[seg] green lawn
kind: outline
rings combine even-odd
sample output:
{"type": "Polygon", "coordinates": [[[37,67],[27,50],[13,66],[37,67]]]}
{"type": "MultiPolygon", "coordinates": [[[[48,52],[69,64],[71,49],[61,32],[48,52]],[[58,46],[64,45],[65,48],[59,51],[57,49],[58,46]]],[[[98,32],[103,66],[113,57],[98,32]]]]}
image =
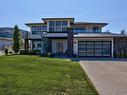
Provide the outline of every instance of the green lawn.
{"type": "Polygon", "coordinates": [[[96,93],[89,84],[86,79],[86,77],[81,70],[79,63],[74,62],[67,60],[52,58],[44,58],[36,56],[24,56],[17,55],[13,56],[0,56],[0,95],[97,95],[96,93]]]}

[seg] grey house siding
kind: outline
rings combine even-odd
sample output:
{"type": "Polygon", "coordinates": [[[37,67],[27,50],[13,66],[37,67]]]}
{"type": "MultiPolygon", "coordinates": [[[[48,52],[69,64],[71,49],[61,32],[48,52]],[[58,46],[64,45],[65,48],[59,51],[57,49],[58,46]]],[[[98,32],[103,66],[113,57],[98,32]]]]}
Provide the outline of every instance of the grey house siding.
{"type": "Polygon", "coordinates": [[[68,38],[67,36],[68,49],[67,54],[68,52],[68,56],[72,56],[73,54],[73,37],[74,39],[73,34],[73,29],[72,28],[68,28],[68,38]]]}
{"type": "Polygon", "coordinates": [[[114,57],[117,57],[119,58],[122,57],[120,58],[127,57],[127,37],[115,37],[114,40],[114,57]]]}

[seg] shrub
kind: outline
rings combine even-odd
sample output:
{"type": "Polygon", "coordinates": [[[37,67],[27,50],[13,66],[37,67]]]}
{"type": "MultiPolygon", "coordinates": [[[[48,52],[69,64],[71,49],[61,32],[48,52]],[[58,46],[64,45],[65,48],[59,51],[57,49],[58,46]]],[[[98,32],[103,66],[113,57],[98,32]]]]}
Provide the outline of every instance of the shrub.
{"type": "Polygon", "coordinates": [[[74,55],[72,56],[76,58],[78,56],[76,54],[72,54],[74,55]]]}
{"type": "Polygon", "coordinates": [[[117,58],[121,58],[121,54],[117,52],[115,54],[114,52],[114,57],[117,58]]]}
{"type": "Polygon", "coordinates": [[[40,54],[41,57],[48,57],[48,55],[46,54],[40,54]]]}
{"type": "Polygon", "coordinates": [[[37,51],[35,50],[21,50],[20,53],[20,55],[37,55],[37,51]]]}
{"type": "Polygon", "coordinates": [[[28,55],[37,55],[37,50],[29,50],[28,53],[28,55]]]}
{"type": "Polygon", "coordinates": [[[28,53],[28,51],[24,50],[20,50],[20,55],[27,55],[28,53]]]}
{"type": "Polygon", "coordinates": [[[55,55],[51,53],[46,54],[49,56],[47,57],[54,57],[55,55]]]}
{"type": "Polygon", "coordinates": [[[68,51],[66,49],[65,54],[68,54],[68,51]]]}
{"type": "Polygon", "coordinates": [[[8,56],[8,49],[6,49],[4,51],[6,56],[7,54],[8,56]]]}
{"type": "Polygon", "coordinates": [[[115,51],[114,54],[114,58],[117,58],[117,55],[115,51]]]}
{"type": "Polygon", "coordinates": [[[9,55],[10,53],[12,56],[13,52],[14,51],[9,51],[9,55]]]}

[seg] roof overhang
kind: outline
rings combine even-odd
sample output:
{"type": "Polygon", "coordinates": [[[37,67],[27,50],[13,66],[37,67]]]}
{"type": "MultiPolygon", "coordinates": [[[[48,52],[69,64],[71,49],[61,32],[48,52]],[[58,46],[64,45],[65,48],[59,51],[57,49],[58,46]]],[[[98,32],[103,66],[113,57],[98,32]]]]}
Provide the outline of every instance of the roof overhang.
{"type": "Polygon", "coordinates": [[[107,23],[99,23],[87,22],[76,22],[70,26],[73,28],[76,27],[80,27],[91,26],[89,25],[93,26],[97,26],[104,27],[109,24],[107,23]]]}
{"type": "Polygon", "coordinates": [[[103,34],[99,33],[101,34],[95,33],[96,34],[92,33],[94,34],[89,33],[91,34],[87,33],[89,34],[83,34],[79,33],[81,34],[76,34],[75,33],[74,38],[108,38],[106,37],[110,38],[121,37],[127,37],[127,35],[117,34],[103,34]]]}
{"type": "Polygon", "coordinates": [[[42,36],[52,38],[64,37],[68,37],[68,33],[52,33],[48,32],[44,35],[42,36]]]}
{"type": "Polygon", "coordinates": [[[43,26],[47,24],[44,23],[26,23],[25,25],[29,27],[34,26],[43,26]]]}
{"type": "Polygon", "coordinates": [[[70,21],[72,24],[74,22],[74,18],[42,18],[42,19],[46,24],[47,21],[58,20],[64,20],[62,21],[66,20],[70,21]]]}

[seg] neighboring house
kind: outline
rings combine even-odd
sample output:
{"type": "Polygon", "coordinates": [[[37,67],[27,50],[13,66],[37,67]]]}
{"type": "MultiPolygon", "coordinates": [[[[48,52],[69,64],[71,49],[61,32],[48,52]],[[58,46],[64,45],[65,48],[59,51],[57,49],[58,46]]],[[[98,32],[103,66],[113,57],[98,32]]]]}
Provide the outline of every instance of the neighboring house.
{"type": "Polygon", "coordinates": [[[8,49],[12,49],[12,39],[10,38],[4,38],[0,37],[0,51],[3,51],[6,47],[8,49]]]}
{"type": "MultiPolygon", "coordinates": [[[[11,50],[12,50],[13,42],[13,38],[6,38],[0,37],[0,52],[2,49],[2,52],[5,48],[11,50]]],[[[24,39],[22,39],[22,44],[21,48],[23,51],[24,47],[24,39]]]]}
{"type": "MultiPolygon", "coordinates": [[[[13,38],[14,30],[14,28],[10,27],[0,27],[0,37],[7,38],[13,38]]],[[[23,40],[26,36],[26,34],[28,31],[20,29],[19,29],[21,33],[22,38],[23,40]]]]}
{"type": "Polygon", "coordinates": [[[75,55],[79,57],[110,57],[123,56],[127,56],[127,35],[122,34],[108,33],[102,32],[102,28],[109,24],[107,23],[100,23],[82,22],[74,22],[74,18],[42,18],[43,22],[41,23],[29,23],[25,24],[31,29],[29,36],[29,40],[31,40],[31,49],[34,50],[39,50],[41,54],[42,53],[45,53],[50,52],[56,54],[66,54],[71,55],[69,56],[75,55]]]}
{"type": "MultiPolygon", "coordinates": [[[[10,27],[0,27],[0,49],[4,50],[2,49],[7,48],[8,44],[9,46],[9,48],[11,44],[12,46],[12,41],[14,32],[14,28],[10,27]],[[1,39],[2,39],[2,40],[1,41],[1,39]],[[4,40],[3,41],[3,39],[4,39],[4,40]],[[5,46],[6,46],[6,47],[5,48],[5,46]]],[[[21,49],[24,49],[24,44],[25,46],[24,40],[26,37],[26,35],[28,31],[20,29],[19,29],[21,34],[22,40],[22,44],[21,49]]]]}

